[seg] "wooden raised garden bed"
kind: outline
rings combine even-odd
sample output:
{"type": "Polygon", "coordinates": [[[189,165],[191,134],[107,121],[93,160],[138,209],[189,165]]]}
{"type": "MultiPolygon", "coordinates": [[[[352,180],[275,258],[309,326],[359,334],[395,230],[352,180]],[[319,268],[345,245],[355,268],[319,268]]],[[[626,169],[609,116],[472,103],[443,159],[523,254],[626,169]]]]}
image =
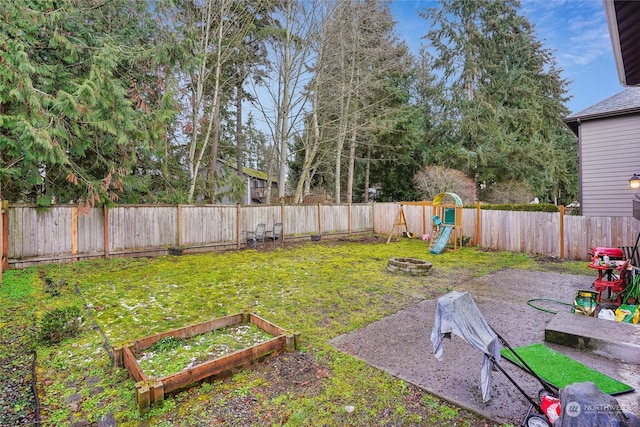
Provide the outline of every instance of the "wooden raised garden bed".
{"type": "Polygon", "coordinates": [[[161,404],[167,394],[208,378],[219,376],[230,373],[248,364],[252,364],[259,360],[279,351],[295,351],[299,344],[300,333],[290,333],[270,322],[252,313],[240,313],[161,333],[140,339],[126,345],[113,348],[113,359],[116,367],[125,367],[136,382],[136,400],[139,412],[144,415],[152,406],[161,404]],[[178,372],[158,378],[146,375],[141,368],[135,356],[162,339],[171,337],[179,339],[186,339],[213,331],[243,324],[251,324],[274,337],[268,340],[212,360],[206,361],[178,372]]]}

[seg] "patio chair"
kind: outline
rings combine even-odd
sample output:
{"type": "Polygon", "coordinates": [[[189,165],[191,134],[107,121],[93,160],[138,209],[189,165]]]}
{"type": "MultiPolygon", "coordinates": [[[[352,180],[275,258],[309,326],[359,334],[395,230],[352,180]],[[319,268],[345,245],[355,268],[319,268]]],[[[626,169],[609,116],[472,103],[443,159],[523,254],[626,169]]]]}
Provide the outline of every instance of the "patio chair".
{"type": "Polygon", "coordinates": [[[272,241],[275,245],[279,239],[281,243],[283,246],[283,224],[281,223],[274,223],[273,229],[269,231],[267,231],[267,234],[266,239],[272,241]]]}
{"type": "Polygon", "coordinates": [[[256,248],[259,241],[263,242],[263,246],[266,245],[266,224],[260,222],[257,226],[255,231],[248,231],[246,234],[247,247],[251,247],[256,248]]]}

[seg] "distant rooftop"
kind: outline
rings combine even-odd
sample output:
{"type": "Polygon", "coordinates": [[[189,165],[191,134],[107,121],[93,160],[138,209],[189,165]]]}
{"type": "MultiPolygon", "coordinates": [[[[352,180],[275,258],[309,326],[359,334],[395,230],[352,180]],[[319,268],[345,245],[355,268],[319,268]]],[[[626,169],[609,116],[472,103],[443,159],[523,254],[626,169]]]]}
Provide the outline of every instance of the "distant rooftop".
{"type": "MultiPolygon", "coordinates": [[[[243,173],[248,176],[264,180],[266,181],[269,180],[269,175],[265,172],[244,166],[243,167],[243,173]]],[[[237,169],[235,162],[219,159],[220,162],[225,163],[229,167],[233,169],[237,169]]],[[[278,183],[278,177],[272,176],[270,180],[275,183],[278,183]]]]}
{"type": "Polygon", "coordinates": [[[563,121],[577,134],[577,128],[580,121],[591,120],[634,113],[640,113],[640,87],[629,87],[623,91],[585,109],[576,113],[567,116],[563,121]]]}

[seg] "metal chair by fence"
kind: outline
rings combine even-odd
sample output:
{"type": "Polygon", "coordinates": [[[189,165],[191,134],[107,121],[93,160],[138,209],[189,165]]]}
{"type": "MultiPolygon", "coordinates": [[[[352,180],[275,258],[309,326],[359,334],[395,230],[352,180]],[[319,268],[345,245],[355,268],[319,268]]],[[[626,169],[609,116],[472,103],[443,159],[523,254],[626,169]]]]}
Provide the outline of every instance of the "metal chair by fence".
{"type": "Polygon", "coordinates": [[[247,231],[246,235],[247,246],[250,247],[256,248],[259,241],[263,242],[263,247],[266,243],[266,224],[260,222],[257,226],[255,231],[247,231]]]}
{"type": "Polygon", "coordinates": [[[277,244],[278,239],[280,241],[282,245],[284,244],[283,239],[283,224],[281,223],[275,223],[272,230],[268,231],[267,230],[267,234],[266,239],[271,241],[275,244],[277,244]]]}

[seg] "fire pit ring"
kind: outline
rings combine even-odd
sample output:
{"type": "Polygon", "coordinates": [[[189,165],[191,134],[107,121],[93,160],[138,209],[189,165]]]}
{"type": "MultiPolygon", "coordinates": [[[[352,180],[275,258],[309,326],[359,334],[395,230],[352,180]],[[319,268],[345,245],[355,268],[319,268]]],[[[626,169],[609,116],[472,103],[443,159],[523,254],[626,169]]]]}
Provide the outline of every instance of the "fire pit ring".
{"type": "Polygon", "coordinates": [[[414,258],[389,258],[387,266],[387,271],[393,273],[402,273],[407,275],[422,276],[426,275],[432,266],[431,262],[414,258]]]}

